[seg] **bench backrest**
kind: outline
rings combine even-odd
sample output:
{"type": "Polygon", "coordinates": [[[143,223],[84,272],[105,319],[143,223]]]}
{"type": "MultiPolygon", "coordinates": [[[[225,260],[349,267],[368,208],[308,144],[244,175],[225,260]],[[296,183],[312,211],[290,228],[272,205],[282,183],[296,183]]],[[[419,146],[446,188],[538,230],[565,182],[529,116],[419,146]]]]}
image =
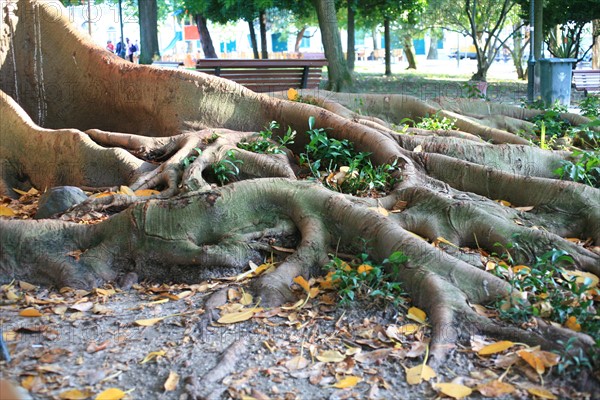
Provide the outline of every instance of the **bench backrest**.
{"type": "Polygon", "coordinates": [[[600,89],[600,70],[573,70],[573,80],[576,88],[596,88],[600,89]]]}
{"type": "Polygon", "coordinates": [[[232,80],[256,92],[266,92],[286,90],[290,88],[317,88],[321,79],[322,68],[328,64],[326,59],[279,59],[275,60],[235,59],[199,59],[196,65],[196,70],[232,80]]]}

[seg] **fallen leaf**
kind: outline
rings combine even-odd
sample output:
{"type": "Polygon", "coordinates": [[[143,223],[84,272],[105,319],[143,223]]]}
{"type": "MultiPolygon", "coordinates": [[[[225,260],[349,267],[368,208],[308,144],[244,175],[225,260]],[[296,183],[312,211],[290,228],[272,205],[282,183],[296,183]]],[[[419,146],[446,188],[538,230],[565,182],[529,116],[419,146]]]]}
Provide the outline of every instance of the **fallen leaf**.
{"type": "Polygon", "coordinates": [[[240,300],[240,304],[247,306],[252,304],[253,302],[253,296],[249,293],[247,292],[243,292],[241,297],[240,300]]]}
{"type": "Polygon", "coordinates": [[[413,152],[418,153],[422,152],[423,150],[421,145],[417,145],[413,150],[413,152]]]}
{"type": "Polygon", "coordinates": [[[16,215],[16,213],[10,208],[4,205],[0,205],[0,216],[12,217],[16,215]]]}
{"type": "Polygon", "coordinates": [[[389,212],[385,208],[381,207],[368,207],[369,209],[374,211],[384,216],[389,216],[389,212]]]}
{"type": "Polygon", "coordinates": [[[405,368],[406,372],[406,380],[409,385],[418,385],[424,381],[428,381],[433,378],[437,376],[436,372],[429,366],[424,364],[421,364],[411,368],[405,368]]]}
{"type": "Polygon", "coordinates": [[[130,188],[128,186],[122,185],[119,188],[118,194],[126,195],[131,196],[135,196],[135,192],[130,188]]]}
{"type": "Polygon", "coordinates": [[[27,282],[23,281],[19,281],[19,286],[22,290],[27,291],[32,291],[36,289],[36,286],[27,282]]]}
{"type": "Polygon", "coordinates": [[[460,247],[455,244],[442,237],[438,237],[437,236],[436,241],[439,242],[452,246],[453,247],[458,248],[460,247]]]}
{"type": "Polygon", "coordinates": [[[299,275],[294,278],[293,281],[294,282],[300,286],[306,293],[309,293],[310,291],[310,285],[306,280],[305,278],[299,275]]]}
{"type": "Polygon", "coordinates": [[[167,353],[163,350],[159,350],[161,351],[156,351],[148,353],[145,358],[141,361],[140,360],[140,364],[143,364],[153,360],[159,357],[161,357],[165,355],[167,353]]]}
{"type": "Polygon", "coordinates": [[[144,327],[152,326],[165,319],[167,317],[157,317],[159,318],[144,319],[140,320],[136,320],[134,323],[140,326],[146,326],[144,327]]]}
{"type": "Polygon", "coordinates": [[[450,383],[437,383],[432,385],[434,389],[437,389],[445,395],[456,399],[460,399],[465,397],[471,395],[472,389],[466,386],[460,384],[450,383]]]}
{"type": "Polygon", "coordinates": [[[164,384],[164,387],[166,391],[173,391],[177,388],[180,378],[180,377],[176,372],[172,371],[171,370],[167,379],[164,384]]]}
{"type": "Polygon", "coordinates": [[[296,356],[289,360],[284,363],[284,365],[288,370],[293,371],[302,369],[306,368],[309,364],[309,361],[305,358],[301,356],[296,356]]]}
{"type": "Polygon", "coordinates": [[[339,380],[333,385],[331,386],[340,389],[348,388],[353,387],[362,380],[361,379],[361,378],[357,376],[347,376],[339,380]]]}
{"type": "Polygon", "coordinates": [[[422,324],[425,324],[426,318],[426,313],[420,309],[416,307],[410,307],[407,313],[407,318],[413,320],[422,324]]]}
{"type": "Polygon", "coordinates": [[[88,311],[92,309],[94,305],[92,302],[81,302],[83,303],[79,303],[71,305],[69,308],[72,309],[79,311],[84,312],[88,311]]]}
{"type": "Polygon", "coordinates": [[[25,317],[41,317],[42,315],[42,313],[38,310],[34,308],[27,308],[25,309],[20,311],[19,314],[20,316],[25,317]]]}
{"type": "Polygon", "coordinates": [[[231,324],[248,320],[252,318],[257,311],[254,307],[253,309],[248,309],[229,313],[224,315],[219,318],[217,322],[223,324],[231,324]]]}
{"type": "Polygon", "coordinates": [[[156,195],[160,194],[160,192],[156,190],[148,189],[140,189],[135,191],[134,190],[134,194],[139,197],[144,197],[149,196],[156,195]]]}
{"type": "Polygon", "coordinates": [[[317,359],[322,362],[340,362],[344,360],[345,356],[339,352],[334,350],[331,350],[323,352],[316,356],[317,359]]]}
{"type": "Polygon", "coordinates": [[[297,90],[293,88],[289,88],[287,92],[287,96],[290,101],[294,101],[298,100],[299,96],[298,92],[297,90]]]}
{"type": "Polygon", "coordinates": [[[547,390],[543,388],[535,387],[531,387],[526,390],[531,394],[538,397],[545,399],[556,400],[559,398],[547,390]]]}
{"type": "Polygon", "coordinates": [[[110,388],[105,390],[99,394],[95,397],[95,400],[119,400],[124,398],[126,394],[122,390],[115,388],[110,388]]]}
{"type": "Polygon", "coordinates": [[[499,341],[485,346],[478,351],[478,355],[489,355],[498,353],[502,352],[511,347],[515,344],[514,343],[510,341],[499,341]]]}
{"type": "Polygon", "coordinates": [[[545,365],[543,360],[534,353],[536,352],[532,352],[525,350],[521,350],[517,352],[517,355],[528,363],[531,367],[535,369],[538,374],[543,374],[545,371],[545,365]]]}
{"type": "Polygon", "coordinates": [[[73,390],[68,390],[60,393],[58,396],[60,399],[69,400],[81,400],[86,399],[92,396],[92,393],[88,390],[80,391],[82,390],[76,389],[71,389],[73,390]]]}
{"type": "Polygon", "coordinates": [[[513,385],[497,380],[493,380],[477,386],[476,390],[480,392],[483,396],[488,397],[499,397],[503,395],[513,393],[516,389],[513,385]]]}
{"type": "Polygon", "coordinates": [[[370,265],[366,264],[362,264],[357,267],[357,273],[361,274],[364,273],[366,274],[374,268],[370,265]]]}
{"type": "Polygon", "coordinates": [[[599,282],[599,278],[595,275],[591,273],[582,271],[572,270],[573,271],[567,270],[562,270],[562,275],[568,280],[572,280],[574,277],[576,283],[581,285],[586,283],[588,288],[593,288],[597,286],[599,282]]]}
{"type": "Polygon", "coordinates": [[[355,355],[354,358],[356,361],[362,364],[366,364],[378,362],[386,359],[394,350],[390,348],[381,349],[367,352],[361,352],[355,355]]]}

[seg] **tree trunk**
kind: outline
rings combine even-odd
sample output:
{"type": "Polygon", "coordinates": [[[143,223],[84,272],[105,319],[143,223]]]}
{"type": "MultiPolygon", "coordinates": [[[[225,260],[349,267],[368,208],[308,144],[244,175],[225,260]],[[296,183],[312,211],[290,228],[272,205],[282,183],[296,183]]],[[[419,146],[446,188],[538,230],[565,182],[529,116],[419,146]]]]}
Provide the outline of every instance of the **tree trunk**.
{"type": "Polygon", "coordinates": [[[304,26],[297,32],[294,47],[294,51],[295,53],[299,53],[300,51],[300,46],[307,28],[308,27],[304,26]]]}
{"type": "Polygon", "coordinates": [[[429,60],[437,60],[438,58],[438,44],[440,37],[439,33],[438,32],[435,28],[431,28],[433,29],[430,29],[430,44],[427,56],[428,61],[429,60]]]}
{"type": "Polygon", "coordinates": [[[348,69],[351,73],[354,71],[356,55],[355,47],[355,16],[356,12],[355,7],[355,0],[347,0],[347,36],[347,54],[346,58],[348,69]]]}
{"type": "Polygon", "coordinates": [[[403,38],[403,49],[406,56],[406,59],[408,63],[407,69],[417,69],[416,58],[414,53],[412,37],[410,34],[404,34],[402,38],[403,38]]]}
{"type": "Polygon", "coordinates": [[[517,31],[518,26],[513,26],[513,28],[516,32],[513,36],[513,48],[514,49],[510,50],[511,57],[517,73],[517,78],[520,80],[527,80],[527,73],[523,66],[523,58],[525,50],[529,43],[529,40],[523,40],[522,28],[517,31]]]}
{"type": "Polygon", "coordinates": [[[597,35],[595,39],[592,51],[592,69],[600,69],[600,19],[593,20],[593,25],[592,29],[597,35]]]}
{"type": "Polygon", "coordinates": [[[249,31],[253,53],[253,57],[254,59],[258,59],[260,58],[258,50],[258,46],[257,42],[256,33],[254,27],[254,21],[252,20],[248,20],[249,31]]]}
{"type": "Polygon", "coordinates": [[[346,90],[352,86],[352,78],[343,56],[340,34],[338,29],[336,12],[333,0],[312,0],[317,12],[325,55],[328,61],[328,75],[327,90],[338,91],[346,90]]]}
{"type": "MultiPolygon", "coordinates": [[[[294,252],[281,258],[278,268],[255,279],[254,290],[262,306],[275,306],[294,298],[290,287],[296,277],[317,275],[333,254],[365,252],[378,263],[400,250],[409,259],[387,269],[408,293],[415,305],[426,312],[431,326],[431,365],[438,367],[457,342],[469,342],[469,331],[555,350],[572,338],[573,355],[597,351],[590,336],[551,325],[534,316],[525,328],[478,314],[472,305],[493,305],[500,298],[521,296],[509,282],[488,271],[488,255],[502,251],[511,243],[510,263],[530,266],[551,249],[567,252],[575,262],[569,268],[600,275],[600,190],[579,183],[557,180],[552,171],[572,158],[571,152],[545,150],[528,145],[534,134],[531,119],[542,111],[477,100],[439,98],[428,102],[397,94],[353,94],[306,90],[302,102],[287,101],[287,92],[264,97],[228,80],[202,74],[132,65],[89,42],[68,20],[34,0],[18,1],[19,19],[9,17],[5,7],[1,18],[10,25],[0,32],[0,194],[15,196],[13,189],[47,188],[62,184],[111,190],[102,197],[92,198],[54,220],[0,220],[0,283],[23,280],[33,283],[88,289],[133,273],[148,281],[208,280],[212,267],[237,273],[251,261],[258,262],[287,246],[294,252]],[[309,129],[353,145],[356,152],[367,152],[373,165],[394,164],[396,181],[383,192],[343,193],[331,186],[343,170],[318,170],[318,183],[298,179],[317,164],[299,165],[299,153],[306,150],[309,129]],[[272,147],[288,129],[299,133],[283,154],[250,151],[242,145],[262,140],[256,133],[275,120],[282,126],[267,145],[272,147]],[[458,130],[432,131],[403,126],[401,135],[390,127],[430,115],[455,119],[458,130]],[[232,154],[240,162],[236,182],[219,186],[214,167],[233,164],[232,154]],[[107,217],[94,224],[68,222],[92,211],[107,217]],[[133,190],[157,189],[152,198],[133,190]],[[581,238],[592,246],[583,246],[564,238],[581,238]],[[361,104],[361,114],[350,110],[361,104]]],[[[567,113],[560,115],[575,125],[590,124],[589,118],[567,113]]]]}
{"type": "Polygon", "coordinates": [[[197,14],[194,17],[197,26],[204,55],[205,58],[218,58],[218,57],[214,48],[211,36],[207,26],[207,20],[203,15],[197,14]]]}
{"type": "Polygon", "coordinates": [[[377,26],[375,26],[372,29],[373,50],[378,50],[380,45],[378,39],[378,33],[377,26]]]}
{"type": "Polygon", "coordinates": [[[390,17],[384,17],[384,31],[385,53],[385,76],[392,76],[391,65],[391,45],[390,22],[390,17]]]}
{"type": "Polygon", "coordinates": [[[156,0],[138,0],[139,19],[141,40],[140,59],[140,64],[150,64],[155,60],[160,58],[157,27],[158,25],[158,12],[156,0]]]}
{"type": "Polygon", "coordinates": [[[268,59],[267,36],[267,15],[266,10],[261,10],[259,13],[259,23],[261,43],[261,59],[268,59]]]}

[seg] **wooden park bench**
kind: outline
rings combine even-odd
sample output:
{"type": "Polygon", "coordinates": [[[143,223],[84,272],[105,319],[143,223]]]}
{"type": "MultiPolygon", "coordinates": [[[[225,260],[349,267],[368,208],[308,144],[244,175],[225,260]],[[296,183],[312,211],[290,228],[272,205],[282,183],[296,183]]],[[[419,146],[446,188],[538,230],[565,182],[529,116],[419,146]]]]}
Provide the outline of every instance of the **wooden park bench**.
{"type": "Polygon", "coordinates": [[[199,59],[196,65],[196,70],[202,72],[222,77],[236,82],[256,92],[269,92],[286,90],[290,88],[317,88],[321,79],[323,66],[327,66],[327,60],[322,59],[228,59],[199,59]]]}
{"type": "Polygon", "coordinates": [[[586,96],[591,92],[595,93],[600,92],[600,70],[587,69],[583,70],[584,69],[577,70],[573,70],[573,84],[574,88],[578,91],[583,91],[586,96]]]}

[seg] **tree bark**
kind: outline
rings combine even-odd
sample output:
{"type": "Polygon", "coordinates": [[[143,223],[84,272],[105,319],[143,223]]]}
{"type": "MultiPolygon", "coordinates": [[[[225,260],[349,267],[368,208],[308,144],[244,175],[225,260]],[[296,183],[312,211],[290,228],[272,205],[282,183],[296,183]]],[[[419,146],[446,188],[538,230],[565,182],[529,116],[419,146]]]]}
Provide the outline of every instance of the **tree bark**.
{"type": "Polygon", "coordinates": [[[325,55],[328,61],[328,77],[327,90],[338,91],[347,90],[352,87],[352,78],[343,56],[340,34],[338,28],[335,6],[333,0],[312,0],[317,12],[325,55]]]}
{"type": "Polygon", "coordinates": [[[160,58],[160,54],[158,42],[158,34],[157,30],[158,22],[158,17],[157,0],[138,0],[138,5],[140,26],[141,44],[139,64],[150,64],[155,60],[160,58]]]}
{"type": "Polygon", "coordinates": [[[304,26],[297,32],[294,47],[294,52],[296,53],[300,53],[300,46],[302,41],[304,37],[304,32],[305,34],[307,26],[304,26]]]}
{"type": "Polygon", "coordinates": [[[259,59],[260,57],[258,50],[258,46],[255,29],[254,26],[254,21],[252,20],[248,20],[249,31],[253,53],[253,58],[255,59],[259,59]]]}
{"type": "Polygon", "coordinates": [[[390,18],[386,16],[384,19],[384,31],[385,53],[385,76],[392,76],[391,65],[391,45],[390,22],[390,18]]]}
{"type": "Polygon", "coordinates": [[[355,17],[356,13],[355,6],[355,0],[347,0],[347,53],[346,60],[349,72],[353,72],[354,71],[356,55],[355,46],[355,17]]]}
{"type": "Polygon", "coordinates": [[[197,26],[204,55],[205,58],[218,58],[218,57],[214,48],[211,36],[207,26],[207,18],[200,14],[196,14],[194,17],[197,26]]]}
{"type": "Polygon", "coordinates": [[[597,35],[595,39],[592,51],[592,69],[600,69],[600,18],[593,21],[592,29],[597,35]]]}
{"type": "Polygon", "coordinates": [[[407,69],[417,69],[416,57],[414,53],[412,38],[411,34],[404,34],[402,38],[403,38],[403,47],[405,55],[406,55],[406,59],[408,63],[407,69]]]}
{"type": "Polygon", "coordinates": [[[266,10],[261,10],[259,13],[259,23],[261,43],[261,59],[268,59],[267,36],[267,15],[266,10]]]}
{"type": "Polygon", "coordinates": [[[438,45],[439,41],[441,38],[441,36],[436,28],[431,28],[430,31],[430,44],[427,56],[427,59],[436,60],[438,59],[438,45]]]}

